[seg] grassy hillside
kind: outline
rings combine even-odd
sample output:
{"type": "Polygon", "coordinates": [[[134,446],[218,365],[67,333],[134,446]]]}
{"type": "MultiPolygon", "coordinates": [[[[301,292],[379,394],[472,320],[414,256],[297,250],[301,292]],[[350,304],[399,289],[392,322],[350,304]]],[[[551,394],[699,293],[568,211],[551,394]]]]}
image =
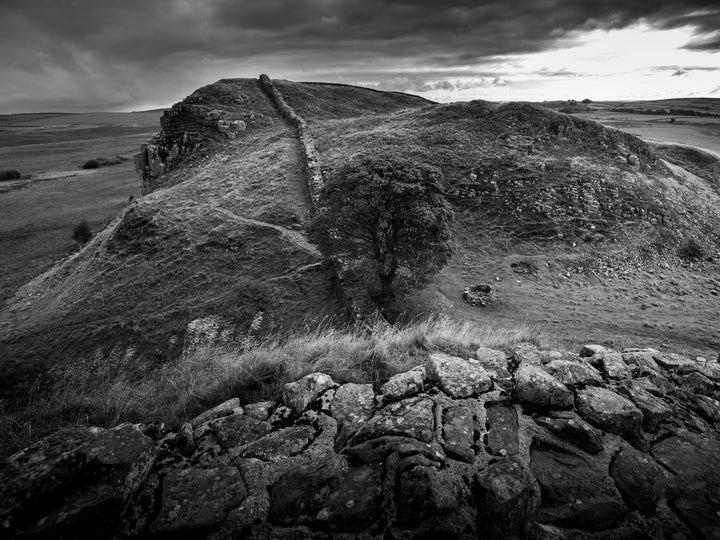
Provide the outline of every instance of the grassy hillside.
{"type": "MultiPolygon", "coordinates": [[[[718,266],[706,258],[718,252],[719,195],[707,175],[693,174],[636,137],[592,122],[527,104],[499,105],[480,101],[439,105],[411,96],[336,85],[276,81],[289,104],[308,121],[326,174],[359,155],[399,154],[437,166],[444,174],[446,191],[456,211],[455,257],[427,288],[385,313],[393,320],[439,312],[452,319],[515,327],[526,323],[539,326],[568,346],[594,340],[620,347],[663,344],[672,350],[708,354],[720,347],[715,321],[720,320],[715,293],[720,289],[718,266]],[[477,283],[490,283],[499,291],[499,303],[485,310],[462,303],[462,288],[477,283]],[[698,244],[702,257],[694,260],[679,256],[689,239],[698,244]]],[[[245,339],[250,331],[270,336],[345,321],[345,307],[330,271],[303,233],[311,209],[296,135],[273,108],[255,80],[227,79],[200,89],[162,117],[162,130],[153,142],[167,150],[180,140],[193,139],[193,150],[179,155],[149,187],[151,193],[130,206],[86,247],[19,290],[0,313],[0,379],[10,399],[42,373],[41,384],[54,384],[48,366],[109,366],[119,372],[152,373],[179,358],[189,323],[198,319],[212,320],[218,336],[231,343],[245,339]],[[245,122],[246,128],[229,140],[215,127],[218,117],[245,122]]]]}

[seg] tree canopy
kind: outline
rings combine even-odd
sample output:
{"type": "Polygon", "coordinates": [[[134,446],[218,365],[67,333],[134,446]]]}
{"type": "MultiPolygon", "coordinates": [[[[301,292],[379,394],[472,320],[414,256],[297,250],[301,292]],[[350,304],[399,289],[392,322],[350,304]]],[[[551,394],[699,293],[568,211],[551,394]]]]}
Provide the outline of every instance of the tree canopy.
{"type": "Polygon", "coordinates": [[[340,259],[344,263],[370,270],[370,286],[382,302],[393,298],[396,278],[401,274],[410,286],[420,286],[429,276],[444,266],[452,253],[449,226],[454,217],[451,206],[444,197],[440,171],[429,165],[395,157],[364,157],[346,164],[330,176],[320,194],[320,208],[311,225],[313,239],[325,254],[340,259]]]}

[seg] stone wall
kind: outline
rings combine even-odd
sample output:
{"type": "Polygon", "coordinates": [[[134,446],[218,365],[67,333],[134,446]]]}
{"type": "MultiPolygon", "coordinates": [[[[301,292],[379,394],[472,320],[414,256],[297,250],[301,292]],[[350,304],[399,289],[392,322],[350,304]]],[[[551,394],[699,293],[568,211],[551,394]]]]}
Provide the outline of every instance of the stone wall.
{"type": "Polygon", "coordinates": [[[314,207],[317,208],[319,197],[319,193],[323,186],[323,177],[320,168],[320,164],[313,139],[306,121],[298,115],[265,73],[259,76],[259,84],[282,115],[297,131],[301,149],[305,171],[307,185],[314,207]]]}
{"type": "Polygon", "coordinates": [[[539,350],[529,343],[507,351],[479,348],[470,359],[430,351],[416,368],[393,376],[378,389],[369,384],[336,384],[328,374],[314,373],[283,387],[281,400],[242,405],[236,396],[169,432],[157,425],[121,425],[114,429],[84,428],[62,431],[9,458],[2,471],[0,518],[3,538],[298,538],[409,539],[413,538],[658,539],[718,538],[720,527],[720,366],[716,360],[693,359],[652,349],[628,349],[621,352],[590,344],[578,353],[539,350]]]}

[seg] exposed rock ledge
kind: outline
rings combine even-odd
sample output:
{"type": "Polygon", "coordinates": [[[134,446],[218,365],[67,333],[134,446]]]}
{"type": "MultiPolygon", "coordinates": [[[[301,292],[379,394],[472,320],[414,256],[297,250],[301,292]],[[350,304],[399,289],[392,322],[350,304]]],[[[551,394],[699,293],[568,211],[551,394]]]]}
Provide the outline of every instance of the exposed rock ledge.
{"type": "Polygon", "coordinates": [[[577,355],[522,345],[507,353],[481,347],[472,360],[431,353],[423,366],[394,376],[376,392],[369,384],[336,384],[327,374],[315,373],[285,387],[281,401],[241,405],[237,397],[202,414],[175,432],[166,433],[152,425],[123,425],[107,430],[92,428],[60,431],[10,458],[3,468],[0,494],[2,538],[127,538],[155,536],[165,538],[613,538],[720,538],[720,475],[720,365],[648,349],[612,350],[589,344],[577,355]]]}

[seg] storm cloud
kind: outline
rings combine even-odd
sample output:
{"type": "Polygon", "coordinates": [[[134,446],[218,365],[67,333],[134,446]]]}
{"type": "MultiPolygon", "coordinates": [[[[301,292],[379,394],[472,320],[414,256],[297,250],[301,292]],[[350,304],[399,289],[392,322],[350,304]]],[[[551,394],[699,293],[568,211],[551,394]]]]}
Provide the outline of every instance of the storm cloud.
{"type": "MultiPolygon", "coordinates": [[[[523,2],[460,0],[105,0],[0,0],[0,107],[1,111],[64,109],[117,109],[165,104],[181,98],[196,87],[222,77],[253,77],[264,71],[275,77],[366,83],[381,88],[411,91],[452,90],[459,84],[446,75],[467,69],[467,73],[479,72],[477,85],[501,85],[507,75],[495,65],[491,71],[483,72],[483,66],[512,55],[553,50],[570,45],[584,33],[599,29],[620,29],[642,22],[658,28],[692,27],[692,37],[685,46],[690,50],[720,52],[720,8],[712,1],[681,2],[600,0],[588,2],[565,0],[543,0],[523,2]]],[[[571,75],[577,65],[555,71],[571,75]]]]}

